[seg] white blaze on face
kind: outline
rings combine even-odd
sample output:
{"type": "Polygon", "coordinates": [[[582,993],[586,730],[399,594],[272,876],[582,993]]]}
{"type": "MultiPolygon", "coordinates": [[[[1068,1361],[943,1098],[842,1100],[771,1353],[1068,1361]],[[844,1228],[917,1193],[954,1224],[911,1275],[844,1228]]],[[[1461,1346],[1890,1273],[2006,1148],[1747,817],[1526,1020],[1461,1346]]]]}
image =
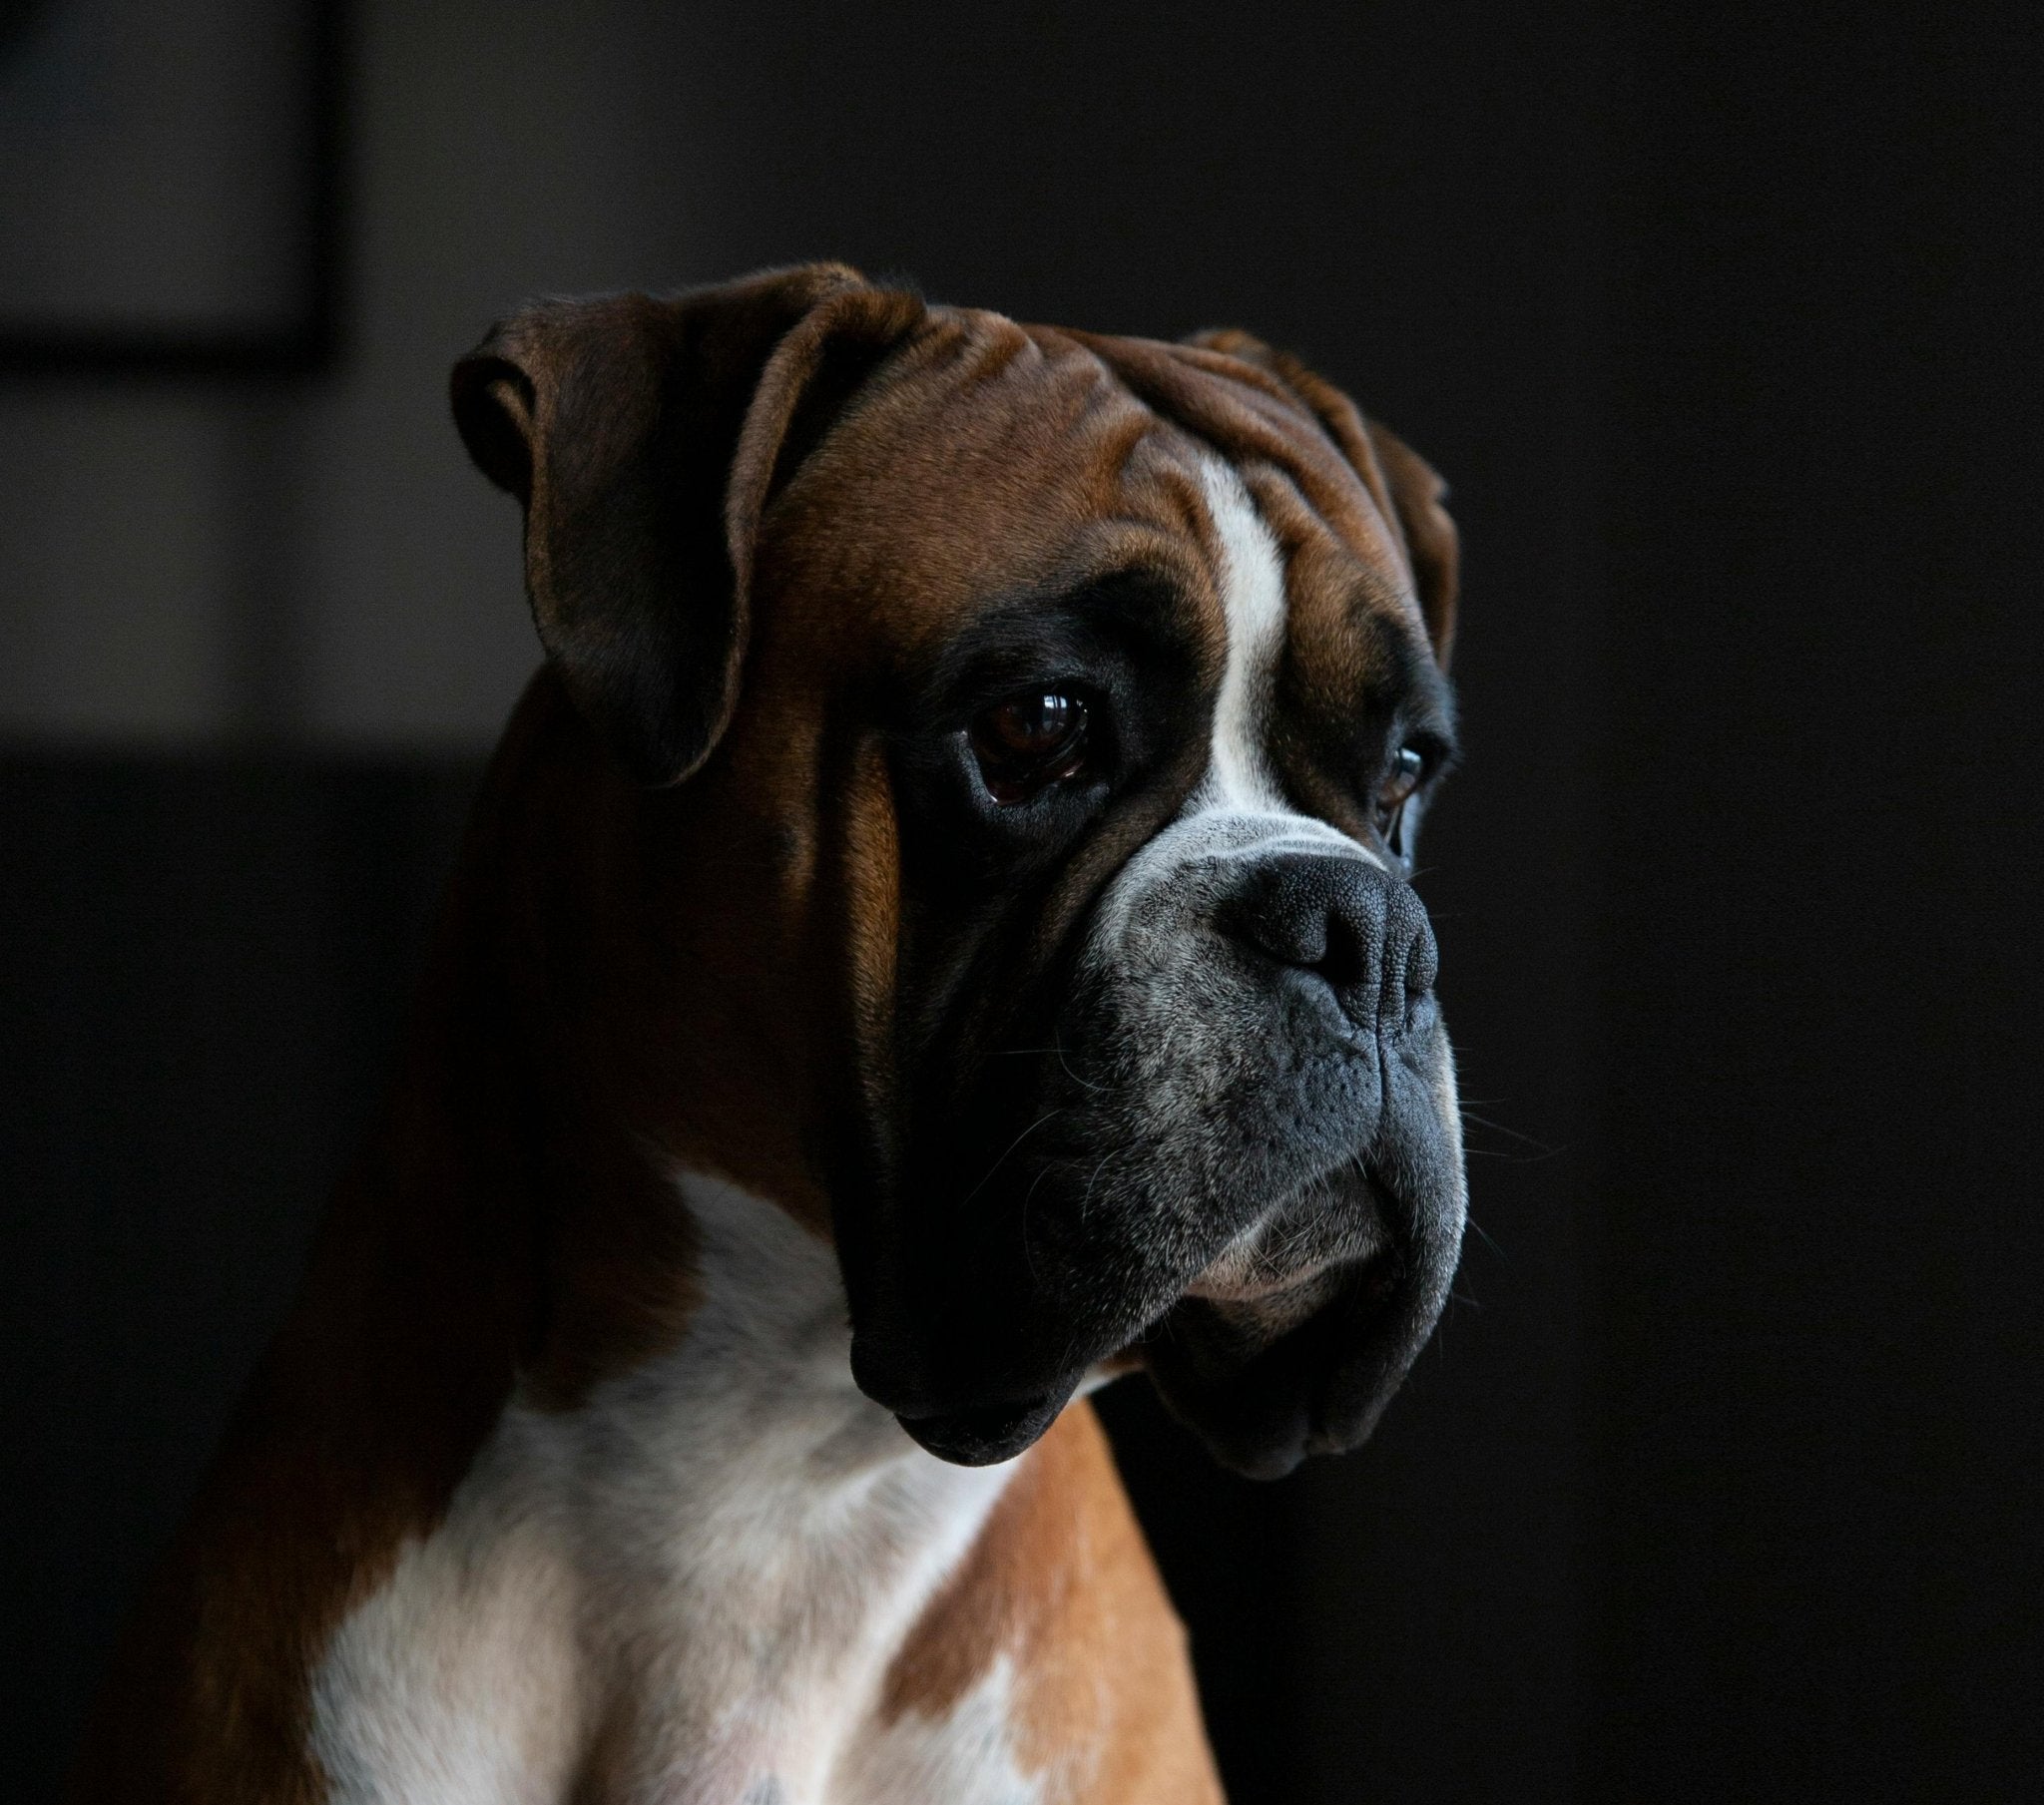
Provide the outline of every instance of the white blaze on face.
{"type": "Polygon", "coordinates": [[[1211,455],[1201,463],[1200,474],[1219,556],[1216,574],[1225,616],[1227,657],[1214,710],[1207,772],[1174,821],[1132,859],[1105,896],[1088,956],[1097,964],[1114,962],[1138,905],[1152,892],[1222,860],[1259,860],[1283,851],[1344,856],[1386,869],[1376,853],[1324,821],[1297,811],[1286,803],[1271,752],[1278,675],[1286,643],[1288,603],[1283,556],[1238,472],[1211,455]]]}
{"type": "MultiPolygon", "coordinates": [[[[1299,813],[1285,801],[1271,753],[1278,674],[1284,652],[1289,619],[1284,558],[1238,472],[1212,456],[1201,467],[1202,484],[1220,555],[1218,577],[1227,633],[1227,660],[1215,706],[1207,774],[1182,811],[1181,822],[1225,816],[1231,824],[1231,849],[1262,855],[1282,848],[1326,853],[1334,850],[1384,868],[1372,851],[1315,817],[1299,813]]],[[[1202,834],[1201,848],[1212,850],[1212,834],[1202,834]]]]}
{"type": "Polygon", "coordinates": [[[1286,813],[1266,744],[1277,672],[1285,639],[1287,603],[1283,565],[1275,540],[1235,469],[1211,457],[1202,464],[1202,482],[1220,553],[1219,577],[1228,638],[1227,662],[1215,708],[1209,770],[1189,809],[1286,813]]]}

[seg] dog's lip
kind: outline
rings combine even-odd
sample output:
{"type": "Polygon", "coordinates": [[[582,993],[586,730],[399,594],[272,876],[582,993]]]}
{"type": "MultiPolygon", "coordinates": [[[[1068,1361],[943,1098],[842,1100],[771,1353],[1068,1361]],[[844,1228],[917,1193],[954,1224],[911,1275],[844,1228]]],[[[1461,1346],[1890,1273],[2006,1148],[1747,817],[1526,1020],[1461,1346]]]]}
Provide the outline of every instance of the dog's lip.
{"type": "Polygon", "coordinates": [[[1381,1239],[1374,1244],[1324,1253],[1282,1270],[1262,1269],[1228,1270],[1218,1259],[1187,1285],[1184,1296],[1220,1305],[1278,1305],[1327,1281],[1331,1277],[1359,1267],[1382,1257],[1389,1249],[1381,1239]]]}
{"type": "Polygon", "coordinates": [[[1331,1256],[1314,1260],[1292,1271],[1235,1278],[1215,1277],[1211,1267],[1188,1284],[1185,1295],[1217,1303],[1251,1303],[1275,1300],[1288,1295],[1318,1278],[1337,1263],[1331,1256]]]}
{"type": "Polygon", "coordinates": [[[1301,1183],[1231,1238],[1185,1288],[1185,1296],[1223,1304],[1263,1304],[1274,1307],[1323,1282],[1332,1274],[1357,1267],[1383,1254],[1391,1244],[1380,1184],[1369,1172],[1345,1159],[1338,1165],[1301,1183]],[[1294,1262],[1288,1256],[1303,1232],[1315,1244],[1294,1262]]]}
{"type": "MultiPolygon", "coordinates": [[[[1340,1298],[1351,1315],[1376,1309],[1389,1301],[1403,1266],[1397,1250],[1387,1243],[1352,1258],[1326,1258],[1266,1285],[1204,1289],[1195,1284],[1144,1336],[1145,1345],[1155,1347],[1160,1339],[1171,1340],[1188,1321],[1205,1318],[1218,1327],[1252,1333],[1274,1313],[1283,1315],[1285,1306],[1308,1295],[1321,1304],[1340,1298]]],[[[1273,1337],[1257,1349],[1252,1359],[1270,1350],[1280,1337],[1273,1337]]],[[[1217,1374],[1226,1357],[1210,1349],[1217,1374]]]]}

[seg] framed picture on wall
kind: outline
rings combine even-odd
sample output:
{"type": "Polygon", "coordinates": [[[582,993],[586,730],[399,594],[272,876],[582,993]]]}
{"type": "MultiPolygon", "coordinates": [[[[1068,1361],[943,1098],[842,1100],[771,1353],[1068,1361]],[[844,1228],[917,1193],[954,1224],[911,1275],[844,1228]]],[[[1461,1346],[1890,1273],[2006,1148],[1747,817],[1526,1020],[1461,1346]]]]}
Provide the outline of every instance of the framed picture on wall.
{"type": "Polygon", "coordinates": [[[318,367],[333,348],[338,257],[340,0],[0,0],[0,369],[12,373],[284,373],[318,367]]]}

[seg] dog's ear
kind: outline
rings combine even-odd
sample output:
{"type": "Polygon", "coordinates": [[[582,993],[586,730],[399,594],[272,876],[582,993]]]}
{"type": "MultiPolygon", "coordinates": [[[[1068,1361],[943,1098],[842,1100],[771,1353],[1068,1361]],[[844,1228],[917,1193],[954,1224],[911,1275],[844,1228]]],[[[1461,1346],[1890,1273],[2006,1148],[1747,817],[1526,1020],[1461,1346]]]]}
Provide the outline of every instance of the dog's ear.
{"type": "Polygon", "coordinates": [[[577,706],[643,782],[668,785],[690,775],[714,749],[733,713],[747,638],[754,543],[765,506],[858,384],[923,315],[914,295],[870,285],[846,266],[816,263],[670,297],[628,294],[538,303],[500,325],[452,371],[451,396],[457,426],[478,467],[524,503],[527,585],[540,639],[577,706]]]}
{"type": "Polygon", "coordinates": [[[1292,356],[1241,330],[1223,329],[1198,333],[1186,342],[1248,361],[1275,377],[1316,418],[1358,474],[1401,539],[1436,660],[1445,671],[1453,646],[1458,585],[1458,537],[1443,504],[1448,490],[1442,479],[1416,452],[1381,425],[1364,417],[1347,395],[1292,356]]]}

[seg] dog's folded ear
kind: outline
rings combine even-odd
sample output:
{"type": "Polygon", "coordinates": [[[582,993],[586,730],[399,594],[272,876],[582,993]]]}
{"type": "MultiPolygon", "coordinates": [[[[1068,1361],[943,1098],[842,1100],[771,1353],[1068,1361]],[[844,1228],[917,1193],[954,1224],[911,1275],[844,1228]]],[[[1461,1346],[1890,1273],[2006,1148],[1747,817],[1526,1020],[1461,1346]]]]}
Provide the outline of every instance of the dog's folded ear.
{"type": "Polygon", "coordinates": [[[1402,541],[1436,661],[1446,670],[1453,644],[1458,582],[1458,541],[1455,527],[1445,508],[1446,484],[1420,456],[1383,426],[1364,417],[1349,397],[1296,358],[1239,329],[1216,329],[1195,334],[1186,342],[1252,363],[1276,378],[1315,417],[1355,470],[1402,541]]]}
{"type": "Polygon", "coordinates": [[[922,302],[906,292],[873,286],[845,265],[815,263],[667,298],[634,293],[538,303],[503,323],[453,370],[450,393],[458,429],[479,468],[524,503],[527,585],[541,642],[578,708],[642,781],[665,785],[689,776],[713,751],[734,710],[746,643],[754,544],[765,507],[857,386],[922,317],[922,302]]]}

